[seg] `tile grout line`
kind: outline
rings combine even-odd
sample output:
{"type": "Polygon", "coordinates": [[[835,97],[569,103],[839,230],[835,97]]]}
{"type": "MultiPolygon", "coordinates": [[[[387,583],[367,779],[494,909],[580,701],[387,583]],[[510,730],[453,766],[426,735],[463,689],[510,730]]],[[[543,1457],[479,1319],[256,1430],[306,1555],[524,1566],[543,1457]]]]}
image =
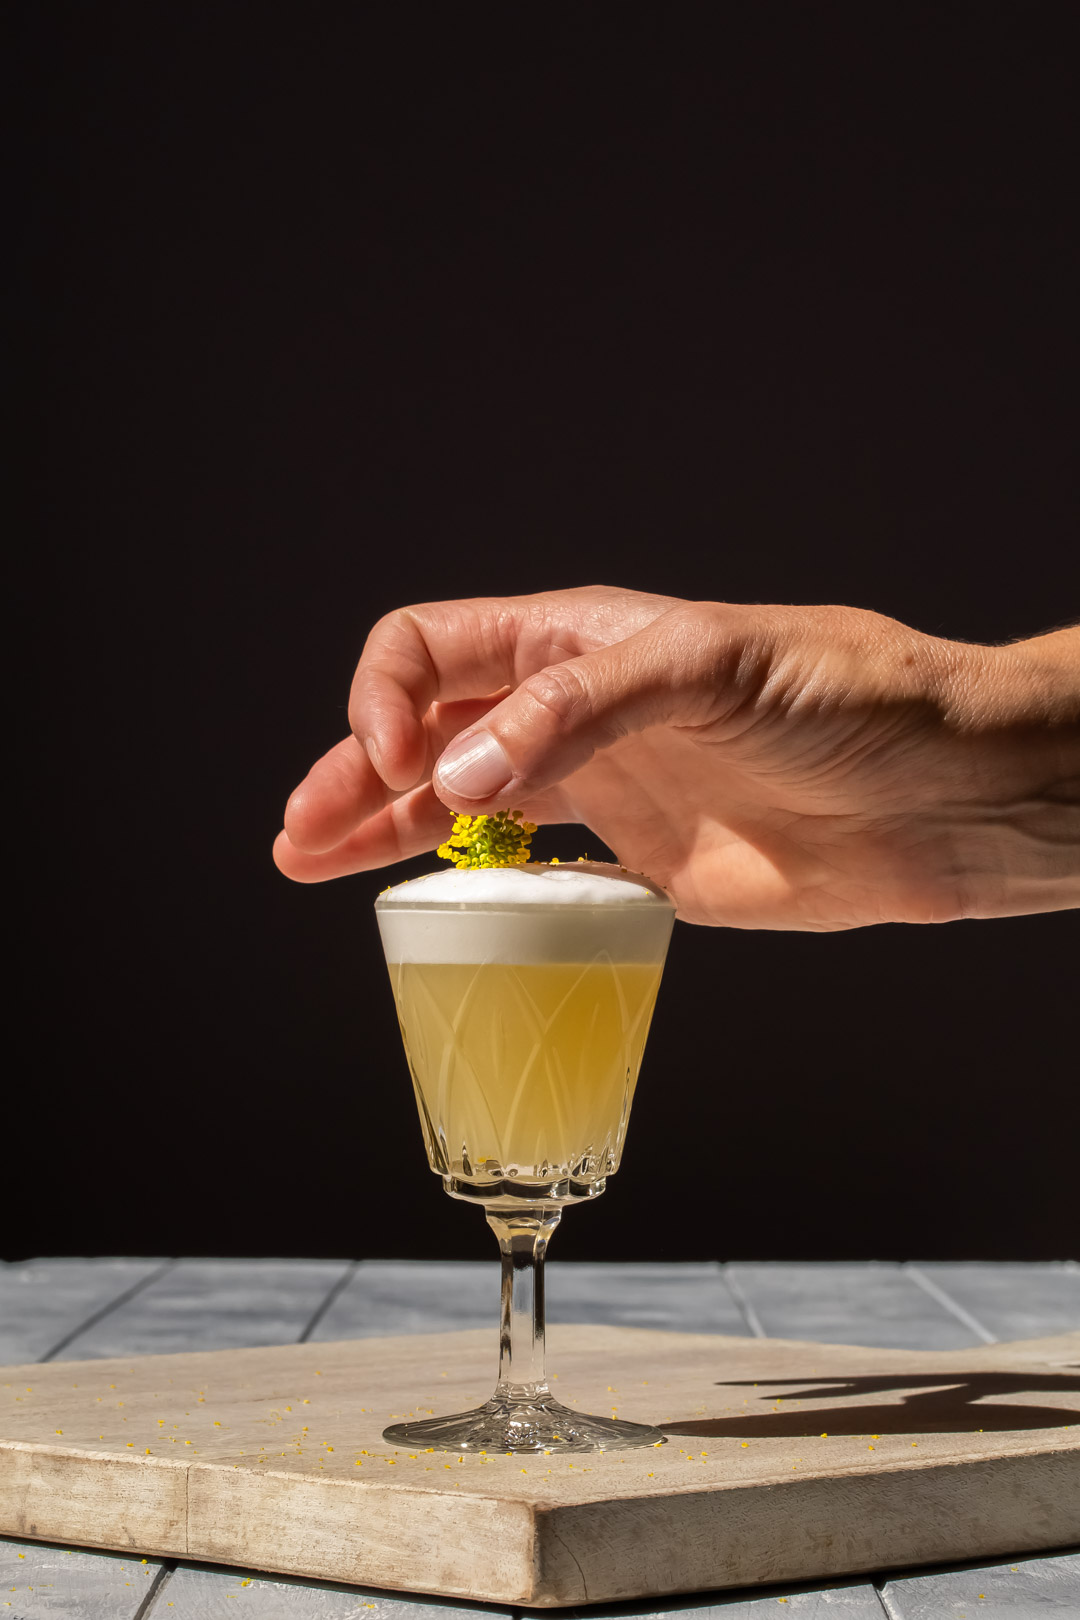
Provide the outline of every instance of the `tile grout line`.
{"type": "Polygon", "coordinates": [[[871,1584],[887,1620],[904,1620],[902,1614],[893,1607],[891,1599],[887,1598],[884,1588],[889,1582],[889,1576],[877,1579],[872,1579],[871,1584]]]}
{"type": "Polygon", "coordinates": [[[49,1362],[86,1330],[96,1325],[113,1311],[125,1304],[162,1277],[179,1262],[173,1256],[151,1273],[109,1302],[64,1336],[43,1356],[39,1359],[41,1363],[49,1362]]]}
{"type": "Polygon", "coordinates": [[[994,1344],[999,1342],[996,1336],[991,1333],[970,1313],[920,1270],[914,1263],[906,1262],[901,1267],[901,1272],[963,1324],[986,1344],[994,1344]]]}
{"type": "Polygon", "coordinates": [[[150,1587],[131,1620],[146,1620],[155,1604],[161,1592],[171,1579],[177,1564],[173,1561],[169,1563],[163,1563],[150,1587]]]}
{"type": "Polygon", "coordinates": [[[344,1271],[331,1287],[324,1299],[316,1309],[296,1342],[301,1343],[307,1342],[311,1334],[347,1285],[357,1273],[360,1261],[355,1260],[348,1262],[344,1271]]]}
{"type": "Polygon", "coordinates": [[[753,1336],[764,1339],[768,1336],[752,1304],[735,1278],[731,1275],[730,1266],[725,1263],[719,1263],[722,1281],[728,1290],[739,1312],[753,1336]]]}

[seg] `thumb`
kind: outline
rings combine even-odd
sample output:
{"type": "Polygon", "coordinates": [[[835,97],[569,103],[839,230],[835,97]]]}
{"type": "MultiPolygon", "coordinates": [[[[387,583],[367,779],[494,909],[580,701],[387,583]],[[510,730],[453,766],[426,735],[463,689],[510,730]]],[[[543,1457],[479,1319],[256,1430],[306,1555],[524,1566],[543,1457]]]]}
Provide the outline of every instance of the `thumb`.
{"type": "Polygon", "coordinates": [[[531,675],[477,724],[458,734],[441,755],[433,772],[433,786],[445,803],[454,808],[508,807],[560,782],[620,738],[659,724],[695,725],[717,716],[724,709],[725,667],[735,668],[735,610],[720,604],[693,604],[673,608],[633,635],[605,647],[548,666],[531,675]]]}

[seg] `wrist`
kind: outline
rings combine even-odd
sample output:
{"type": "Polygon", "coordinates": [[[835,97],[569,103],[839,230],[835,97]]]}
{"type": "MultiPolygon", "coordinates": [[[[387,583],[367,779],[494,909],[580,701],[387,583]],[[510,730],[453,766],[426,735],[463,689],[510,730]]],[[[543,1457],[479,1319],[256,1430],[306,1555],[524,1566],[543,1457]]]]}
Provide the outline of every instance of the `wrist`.
{"type": "Polygon", "coordinates": [[[965,915],[982,917],[1018,914],[1080,906],[1080,629],[999,647],[949,645],[944,709],[957,743],[958,781],[965,803],[963,846],[959,853],[964,871],[965,915]]]}

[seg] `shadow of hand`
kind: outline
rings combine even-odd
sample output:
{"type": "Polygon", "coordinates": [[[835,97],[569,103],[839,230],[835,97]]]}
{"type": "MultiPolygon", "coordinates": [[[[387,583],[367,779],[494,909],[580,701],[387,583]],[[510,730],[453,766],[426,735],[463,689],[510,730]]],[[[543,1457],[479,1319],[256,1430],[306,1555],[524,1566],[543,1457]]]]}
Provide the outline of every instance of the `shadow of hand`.
{"type": "MultiPolygon", "coordinates": [[[[936,1375],[859,1376],[804,1380],[789,1378],[776,1381],[785,1391],[804,1382],[811,1386],[783,1396],[760,1396],[783,1404],[771,1411],[747,1410],[738,1415],[668,1421],[658,1424],[666,1433],[707,1437],[757,1438],[841,1435],[988,1432],[1051,1428],[1080,1422],[1080,1414],[1073,1408],[1041,1401],[1039,1397],[1080,1391],[1080,1376],[1069,1372],[949,1372],[936,1375]],[[797,1409],[790,1402],[845,1398],[892,1392],[908,1391],[892,1402],[797,1409]],[[988,1397],[1016,1394],[1030,1397],[1027,1404],[989,1401],[988,1397]]],[[[743,1380],[719,1386],[729,1388],[754,1387],[762,1391],[775,1386],[743,1380]]]]}

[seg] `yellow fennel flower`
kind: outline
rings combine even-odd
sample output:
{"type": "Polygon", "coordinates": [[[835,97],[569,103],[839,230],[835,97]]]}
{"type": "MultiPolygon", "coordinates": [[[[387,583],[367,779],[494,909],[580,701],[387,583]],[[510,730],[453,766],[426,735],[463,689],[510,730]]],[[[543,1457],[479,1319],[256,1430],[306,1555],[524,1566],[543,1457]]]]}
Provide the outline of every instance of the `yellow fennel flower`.
{"type": "Polygon", "coordinates": [[[527,863],[530,858],[530,839],[537,829],[536,824],[522,820],[522,811],[500,811],[490,815],[469,816],[463,813],[457,814],[448,840],[437,848],[438,856],[453,863],[458,869],[502,867],[527,863]]]}

